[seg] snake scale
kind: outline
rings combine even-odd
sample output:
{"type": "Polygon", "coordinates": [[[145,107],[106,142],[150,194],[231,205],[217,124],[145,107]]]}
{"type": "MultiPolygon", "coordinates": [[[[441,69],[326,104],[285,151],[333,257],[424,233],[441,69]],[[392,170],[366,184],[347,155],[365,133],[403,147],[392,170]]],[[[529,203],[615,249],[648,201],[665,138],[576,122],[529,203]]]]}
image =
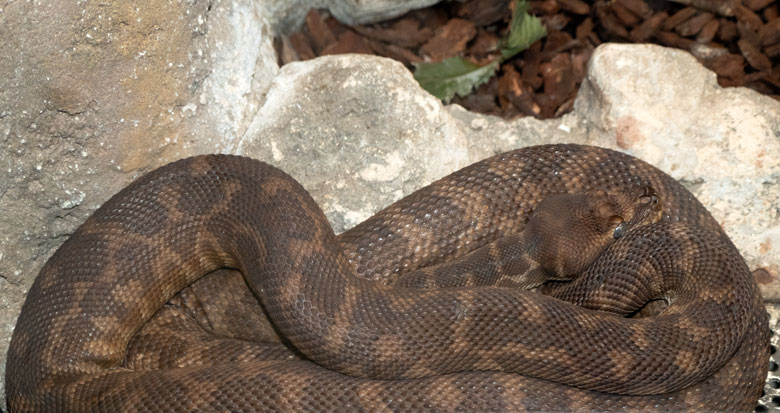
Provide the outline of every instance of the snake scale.
{"type": "Polygon", "coordinates": [[[386,411],[661,410],[666,411],[751,410],[761,392],[769,354],[769,330],[761,296],[743,259],[707,210],[674,179],[636,158],[606,149],[574,145],[544,145],[500,154],[462,169],[408,195],[337,238],[319,207],[299,184],[277,168],[243,157],[207,154],[175,162],[143,176],[106,202],[51,256],[31,288],[15,328],[8,355],[6,383],[9,411],[386,411]],[[572,282],[550,282],[533,291],[498,286],[410,288],[391,285],[402,275],[461,258],[523,230],[539,202],[554,195],[610,191],[632,192],[640,187],[651,187],[660,203],[661,220],[634,229],[610,245],[572,282]]]}

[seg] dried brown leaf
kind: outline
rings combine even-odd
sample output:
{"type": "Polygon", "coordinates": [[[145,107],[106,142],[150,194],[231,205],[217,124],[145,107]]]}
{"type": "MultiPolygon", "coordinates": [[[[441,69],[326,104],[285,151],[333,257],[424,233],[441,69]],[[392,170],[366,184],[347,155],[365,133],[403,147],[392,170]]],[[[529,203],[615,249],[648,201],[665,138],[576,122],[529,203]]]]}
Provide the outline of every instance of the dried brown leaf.
{"type": "Polygon", "coordinates": [[[478,27],[486,26],[511,17],[510,8],[510,0],[473,0],[459,4],[455,9],[455,13],[458,17],[472,21],[478,27]]]}
{"type": "Polygon", "coordinates": [[[741,0],[670,0],[678,3],[694,7],[696,8],[709,11],[724,16],[730,16],[734,15],[735,9],[741,0]]]}
{"type": "Polygon", "coordinates": [[[758,30],[763,24],[762,19],[750,9],[744,6],[739,6],[736,10],[735,14],[738,21],[746,24],[753,30],[758,30]]]}
{"type": "Polygon", "coordinates": [[[666,32],[663,31],[656,33],[654,37],[658,39],[661,43],[665,45],[682,49],[689,50],[690,46],[694,43],[694,41],[680,36],[676,33],[672,32],[666,32]]]}
{"type": "Polygon", "coordinates": [[[302,32],[297,32],[290,35],[289,39],[292,46],[297,53],[299,59],[303,61],[311,59],[317,56],[312,48],[310,43],[308,39],[302,32]]]}
{"type": "Polygon", "coordinates": [[[597,3],[595,7],[596,16],[599,18],[601,25],[607,32],[621,38],[628,38],[628,29],[622,24],[618,18],[613,15],[604,3],[597,3]]]}
{"type": "Polygon", "coordinates": [[[675,27],[675,31],[684,37],[689,37],[697,34],[702,28],[706,24],[714,19],[714,15],[708,12],[704,12],[693,17],[681,23],[675,27]]]}
{"type": "Polygon", "coordinates": [[[422,62],[422,59],[409,49],[401,47],[395,44],[391,44],[369,39],[368,41],[371,48],[377,55],[390,58],[402,62],[409,68],[414,63],[422,62]]]}
{"type": "Polygon", "coordinates": [[[732,21],[728,20],[723,20],[720,25],[717,36],[721,40],[725,42],[730,42],[738,36],[739,32],[736,23],[732,21]]]}
{"type": "Polygon", "coordinates": [[[590,34],[593,32],[593,27],[594,27],[592,19],[589,17],[587,17],[578,25],[575,32],[576,34],[576,38],[581,40],[586,38],[590,34]]]}
{"type": "Polygon", "coordinates": [[[745,61],[744,57],[738,54],[727,54],[722,56],[718,56],[704,61],[705,66],[712,70],[720,76],[731,78],[736,78],[744,75],[744,71],[745,61]]]}
{"type": "Polygon", "coordinates": [[[769,7],[765,8],[763,12],[764,20],[765,21],[769,22],[779,17],[780,15],[780,7],[776,4],[769,7]]]}
{"type": "Polygon", "coordinates": [[[429,39],[433,36],[433,30],[426,27],[420,27],[420,23],[416,19],[409,17],[401,19],[387,27],[355,25],[354,30],[369,38],[395,44],[401,47],[410,48],[416,47],[429,39]]]}
{"type": "Polygon", "coordinates": [[[336,36],[332,33],[325,20],[322,14],[316,10],[312,9],[307,14],[305,18],[305,25],[309,35],[308,37],[315,52],[320,53],[337,40],[336,36]]]}
{"type": "Polygon", "coordinates": [[[300,60],[297,53],[293,47],[288,36],[280,36],[274,39],[274,45],[275,51],[277,55],[278,64],[281,66],[291,62],[300,60]]]}
{"type": "Polygon", "coordinates": [[[692,7],[687,7],[680,10],[669,17],[664,23],[661,29],[664,31],[668,31],[672,30],[679,24],[694,16],[698,10],[692,7]]]}
{"type": "Polygon", "coordinates": [[[575,14],[584,15],[588,15],[590,12],[590,5],[582,0],[557,0],[557,2],[561,8],[575,14]]]}
{"type": "Polygon", "coordinates": [[[770,70],[772,66],[771,60],[749,41],[742,39],[740,39],[737,43],[742,54],[751,66],[760,71],[770,70]]]}
{"type": "Polygon", "coordinates": [[[654,14],[652,10],[644,0],[615,0],[636,15],[643,19],[648,19],[654,14]]]}
{"type": "Polygon", "coordinates": [[[780,57],[780,43],[774,45],[766,47],[764,50],[768,57],[775,59],[779,59],[780,57]]]}
{"type": "Polygon", "coordinates": [[[697,42],[702,43],[708,43],[712,41],[717,33],[720,26],[720,20],[716,19],[712,19],[703,26],[696,39],[697,42]]]}
{"type": "Polygon", "coordinates": [[[780,43],[780,18],[771,21],[761,27],[758,31],[758,37],[761,45],[766,46],[778,43],[780,43]]]}
{"type": "Polygon", "coordinates": [[[544,0],[540,1],[529,1],[528,4],[530,13],[536,15],[551,15],[556,13],[560,10],[560,6],[556,0],[544,0]]]}
{"type": "Polygon", "coordinates": [[[541,63],[541,42],[535,42],[530,48],[523,52],[522,57],[523,58],[518,61],[522,63],[521,74],[523,81],[534,89],[538,89],[542,86],[543,82],[539,68],[541,63]]]}
{"type": "Polygon", "coordinates": [[[344,54],[349,53],[372,54],[373,51],[368,42],[364,37],[351,30],[348,30],[341,34],[335,42],[331,44],[322,51],[321,55],[344,54]]]}
{"type": "Polygon", "coordinates": [[[610,9],[612,12],[621,22],[627,28],[636,26],[641,22],[640,18],[628,9],[618,2],[614,2],[610,5],[610,9]]]}
{"type": "Polygon", "coordinates": [[[664,11],[660,11],[652,16],[633,29],[630,34],[630,38],[635,42],[643,42],[650,38],[657,32],[664,21],[668,18],[668,14],[664,11]]]}
{"type": "Polygon", "coordinates": [[[758,11],[771,4],[774,0],[742,0],[743,5],[748,8],[754,11],[758,11]]]}
{"type": "Polygon", "coordinates": [[[421,53],[428,56],[431,60],[436,61],[442,60],[445,58],[455,56],[465,50],[467,44],[476,34],[476,28],[472,22],[458,18],[453,18],[443,26],[436,30],[435,35],[419,48],[421,53]]]}

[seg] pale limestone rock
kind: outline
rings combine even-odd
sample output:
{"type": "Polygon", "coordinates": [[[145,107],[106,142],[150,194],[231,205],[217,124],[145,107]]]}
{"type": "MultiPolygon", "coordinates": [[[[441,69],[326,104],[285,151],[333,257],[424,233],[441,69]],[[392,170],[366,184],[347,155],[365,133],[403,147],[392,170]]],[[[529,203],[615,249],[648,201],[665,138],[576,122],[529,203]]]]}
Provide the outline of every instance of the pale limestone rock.
{"type": "Polygon", "coordinates": [[[430,6],[442,0],[264,0],[264,9],[273,29],[280,33],[289,33],[293,31],[299,26],[310,9],[328,9],[334,17],[346,24],[362,24],[388,20],[401,15],[409,11],[430,6]]]}
{"type": "Polygon", "coordinates": [[[439,101],[420,89],[408,70],[393,60],[361,55],[325,56],[308,62],[291,63],[283,67],[268,93],[266,101],[238,147],[238,153],[266,161],[288,172],[308,189],[323,209],[338,233],[369,217],[372,213],[422,185],[470,163],[467,153],[468,142],[461,130],[451,126],[450,118],[439,101]]]}
{"type": "MultiPolygon", "coordinates": [[[[25,293],[43,263],[79,224],[107,198],[142,173],[170,161],[198,153],[230,151],[261,104],[264,93],[278,69],[271,44],[271,34],[260,3],[251,0],[168,2],[146,0],[130,2],[8,2],[0,6],[0,74],[0,210],[4,213],[0,225],[0,377],[4,377],[5,352],[25,293]]],[[[2,379],[0,379],[0,400],[4,400],[2,379]]]]}
{"type": "Polygon", "coordinates": [[[430,6],[439,2],[441,0],[332,0],[329,3],[329,9],[336,18],[349,24],[374,22],[383,20],[387,20],[402,15],[408,11],[430,6]]]}
{"type": "Polygon", "coordinates": [[[268,23],[268,11],[263,3],[253,0],[222,1],[209,14],[208,30],[209,46],[206,50],[198,50],[198,53],[208,53],[212,71],[204,82],[204,87],[198,98],[198,103],[208,115],[198,124],[211,133],[202,137],[208,141],[222,143],[218,151],[232,152],[251,121],[264,101],[264,97],[279,69],[272,43],[274,35],[268,23]]]}

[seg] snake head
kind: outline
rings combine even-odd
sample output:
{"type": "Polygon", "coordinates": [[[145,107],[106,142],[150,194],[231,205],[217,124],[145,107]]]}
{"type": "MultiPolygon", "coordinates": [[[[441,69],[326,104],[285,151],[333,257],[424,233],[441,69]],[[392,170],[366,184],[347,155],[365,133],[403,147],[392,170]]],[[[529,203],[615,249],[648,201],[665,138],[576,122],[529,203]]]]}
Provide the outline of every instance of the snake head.
{"type": "Polygon", "coordinates": [[[662,216],[662,209],[658,196],[650,186],[642,186],[630,190],[613,192],[601,191],[595,191],[594,200],[598,198],[600,204],[597,208],[604,208],[593,215],[603,218],[610,215],[609,221],[616,226],[613,231],[613,239],[622,238],[628,231],[646,225],[659,222],[662,216]]]}
{"type": "Polygon", "coordinates": [[[629,190],[613,191],[599,190],[583,193],[553,195],[541,201],[532,214],[524,230],[528,239],[534,245],[533,258],[552,280],[568,280],[582,272],[611,244],[637,228],[657,222],[661,219],[661,204],[654,190],[649,187],[637,187],[629,190]]]}

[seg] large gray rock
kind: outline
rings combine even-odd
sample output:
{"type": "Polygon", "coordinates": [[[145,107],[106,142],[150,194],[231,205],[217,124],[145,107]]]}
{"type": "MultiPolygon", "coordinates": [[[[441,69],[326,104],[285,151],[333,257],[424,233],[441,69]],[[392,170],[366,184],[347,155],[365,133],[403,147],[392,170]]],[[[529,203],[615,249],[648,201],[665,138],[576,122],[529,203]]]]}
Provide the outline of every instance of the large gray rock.
{"type": "MultiPolygon", "coordinates": [[[[232,150],[261,104],[264,93],[278,69],[271,44],[271,35],[258,2],[252,0],[171,2],[145,1],[125,2],[8,2],[0,7],[0,137],[0,210],[4,213],[0,225],[0,377],[4,377],[5,351],[26,290],[47,258],[90,213],[115,192],[143,172],[187,155],[232,150]]],[[[0,400],[4,400],[2,382],[0,378],[0,400]]]]}
{"type": "Polygon", "coordinates": [[[328,2],[329,4],[329,9],[336,18],[348,24],[363,23],[367,23],[390,19],[401,15],[411,10],[427,7],[437,3],[442,0],[332,0],[328,2]]]}
{"type": "Polygon", "coordinates": [[[368,218],[373,212],[417,188],[422,182],[429,182],[469,163],[468,138],[461,129],[453,126],[449,116],[439,101],[418,87],[410,72],[401,64],[391,60],[358,55],[325,56],[314,61],[292,63],[283,67],[269,91],[265,104],[237,148],[239,153],[269,162],[288,172],[307,188],[326,212],[335,230],[340,232],[368,218]]]}
{"type": "Polygon", "coordinates": [[[442,0],[263,0],[263,7],[266,12],[272,28],[278,33],[288,33],[295,29],[303,20],[307,12],[312,8],[323,9],[328,9],[334,17],[346,24],[362,24],[391,19],[412,10],[427,7],[437,3],[442,0]]]}
{"type": "Polygon", "coordinates": [[[97,5],[93,3],[12,2],[0,14],[4,31],[0,55],[0,137],[4,150],[0,157],[4,179],[0,180],[0,208],[8,219],[0,220],[0,277],[15,285],[29,286],[29,276],[76,225],[109,196],[144,171],[190,154],[231,150],[260,105],[262,95],[277,70],[269,37],[253,2],[223,2],[210,8],[207,3],[169,3],[135,2],[132,7],[121,2],[97,5]],[[248,51],[234,51],[233,43],[248,51]]]}

